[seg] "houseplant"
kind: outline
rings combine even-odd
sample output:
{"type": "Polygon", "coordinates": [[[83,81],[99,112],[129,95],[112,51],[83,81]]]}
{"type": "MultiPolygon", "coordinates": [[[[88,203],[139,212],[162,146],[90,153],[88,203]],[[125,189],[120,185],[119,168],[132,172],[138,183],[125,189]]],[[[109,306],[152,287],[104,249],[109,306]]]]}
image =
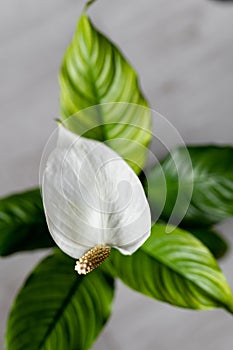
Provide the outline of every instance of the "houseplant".
{"type": "MultiPolygon", "coordinates": [[[[230,147],[224,148],[205,148],[190,149],[189,152],[192,160],[194,159],[194,168],[195,168],[195,162],[197,169],[200,169],[199,161],[202,164],[205,164],[206,168],[204,168],[205,174],[208,170],[212,168],[213,165],[216,166],[216,159],[219,160],[218,163],[219,169],[214,170],[218,173],[217,179],[215,179],[216,182],[210,184],[208,181],[206,185],[204,193],[209,193],[209,190],[211,194],[214,186],[214,188],[229,188],[229,193],[227,192],[227,195],[222,198],[222,196],[218,197],[221,191],[216,191],[216,197],[214,199],[215,207],[212,203],[209,205],[209,201],[203,201],[204,210],[204,218],[202,217],[201,220],[203,224],[203,220],[204,220],[205,225],[203,225],[205,230],[207,226],[216,222],[216,220],[219,221],[224,218],[232,215],[231,206],[232,201],[230,195],[232,194],[231,187],[229,186],[229,182],[231,180],[231,170],[229,170],[229,160],[232,159],[231,151],[232,152],[230,147]],[[225,171],[224,165],[227,165],[229,173],[225,171]],[[206,159],[212,160],[212,163],[207,162],[206,159]],[[219,213],[219,208],[221,207],[222,211],[219,213]],[[210,214],[210,208],[214,211],[210,214]],[[216,212],[218,214],[216,219],[216,212]],[[227,178],[228,174],[229,174],[229,178],[227,178]],[[218,200],[216,205],[216,200],[218,200]]],[[[34,191],[23,195],[23,194],[13,198],[8,198],[2,201],[3,207],[2,211],[4,213],[4,211],[9,214],[10,222],[13,222],[13,218],[12,215],[19,213],[19,210],[17,209],[19,205],[21,215],[20,216],[21,222],[22,223],[22,217],[21,218],[22,211],[25,203],[27,207],[25,211],[29,216],[31,220],[32,217],[33,219],[38,218],[35,222],[29,222],[29,226],[26,225],[27,219],[25,223],[25,213],[23,214],[23,221],[25,225],[21,231],[17,229],[18,234],[24,235],[26,230],[26,235],[30,235],[25,239],[25,235],[23,244],[21,244],[21,248],[19,248],[19,242],[20,242],[19,235],[15,236],[13,231],[13,236],[17,241],[15,242],[12,241],[12,236],[9,236],[9,225],[7,225],[8,232],[5,231],[7,238],[4,242],[4,249],[2,254],[7,254],[13,251],[10,249],[18,250],[23,248],[24,249],[38,248],[42,246],[47,247],[54,244],[51,240],[49,235],[41,236],[41,234],[43,232],[47,233],[47,227],[44,219],[42,207],[40,207],[40,194],[39,191],[34,191]],[[31,241],[28,238],[32,237],[31,235],[31,229],[33,228],[33,231],[35,231],[35,226],[38,229],[39,239],[37,240],[34,235],[31,241]],[[30,208],[36,211],[30,212],[30,208]],[[31,245],[27,246],[27,243],[30,243],[31,245]],[[9,205],[7,209],[3,209],[9,205]],[[13,205],[13,212],[11,210],[13,205]]],[[[148,253],[148,249],[152,249],[146,245],[142,250],[135,254],[137,254],[126,260],[116,252],[113,253],[109,261],[115,260],[115,266],[117,266],[117,273],[124,281],[127,266],[133,261],[133,266],[137,266],[137,260],[132,261],[137,258],[138,254],[140,255],[140,262],[142,262],[144,258],[142,260],[141,257],[145,252],[152,256],[148,253]],[[124,266],[124,270],[122,271],[124,266]]],[[[53,258],[56,259],[56,273],[59,273],[57,270],[57,265],[66,265],[65,261],[67,261],[67,270],[63,271],[63,274],[67,275],[72,274],[72,278],[69,281],[74,281],[76,283],[76,281],[81,281],[76,275],[73,275],[73,261],[69,260],[71,267],[68,268],[70,266],[68,263],[68,258],[60,254],[53,258]]],[[[40,275],[41,271],[44,273],[49,273],[45,278],[51,281],[51,274],[56,277],[56,280],[62,281],[62,278],[56,275],[52,265],[50,270],[49,261],[44,262],[44,265],[42,264],[41,267],[37,270],[40,275]]],[[[184,226],[189,228],[189,225],[199,226],[200,223],[200,215],[203,214],[203,208],[201,208],[201,213],[199,212],[198,215],[190,216],[183,221],[184,226]]],[[[190,247],[194,249],[193,245],[195,246],[195,249],[199,249],[200,246],[198,244],[200,244],[199,242],[193,240],[187,233],[181,233],[178,230],[175,237],[180,238],[183,238],[183,234],[187,240],[187,244],[190,250],[190,247]]],[[[161,295],[157,295],[158,286],[155,288],[155,291],[144,290],[144,287],[146,287],[146,283],[141,281],[140,286],[130,285],[136,289],[142,288],[145,294],[152,294],[155,298],[162,299],[162,294],[167,294],[162,292],[161,295]]],[[[158,226],[156,228],[156,244],[159,244],[161,242],[160,239],[168,239],[170,243],[170,238],[175,236],[163,235],[163,232],[159,231],[162,230],[163,226],[158,226]]],[[[226,307],[230,308],[230,295],[226,294],[227,288],[222,288],[222,292],[220,299],[226,300],[226,307]]],[[[154,181],[155,178],[157,183],[159,181],[159,174],[156,175],[156,173],[160,173],[158,168],[152,171],[152,175],[148,175],[149,183],[154,181]]],[[[220,300],[215,300],[215,293],[212,300],[212,295],[208,295],[209,299],[207,300],[209,306],[214,306],[220,304],[220,300]]],[[[184,300],[179,300],[177,293],[168,300],[165,300],[173,303],[177,302],[183,303],[182,306],[188,306],[184,305],[184,300]]],[[[166,209],[161,218],[164,221],[168,219],[170,209],[169,206],[165,206],[166,209]]],[[[204,308],[203,304],[197,305],[196,300],[193,306],[191,303],[192,300],[190,299],[188,307],[204,308]]],[[[193,196],[193,206],[197,207],[197,204],[202,203],[199,198],[196,200],[193,196]]],[[[155,206],[156,209],[157,205],[156,203],[152,203],[152,200],[156,201],[159,198],[156,194],[151,200],[151,206],[155,206]]],[[[94,272],[85,278],[83,281],[88,280],[90,278],[94,279],[94,277],[97,274],[94,272]]],[[[169,158],[165,161],[164,169],[170,168],[166,164],[172,166],[171,161],[169,162],[169,158]]],[[[99,271],[99,276],[95,283],[101,278],[100,275],[102,276],[104,274],[104,277],[107,272],[100,272],[104,270],[96,270],[99,271]]],[[[60,333],[64,342],[68,341],[65,332],[60,333]]],[[[222,282],[220,284],[223,287],[224,280],[221,274],[217,271],[216,272],[222,282]]],[[[176,151],[179,154],[177,155],[178,159],[182,159],[182,151],[176,151]]],[[[153,272],[155,269],[160,268],[153,260],[153,272]]],[[[111,282],[107,283],[106,289],[108,290],[111,289],[111,282]]],[[[205,251],[211,264],[213,261],[209,254],[205,251]]],[[[168,204],[173,202],[174,200],[168,196],[168,204]]],[[[169,172],[167,177],[169,186],[169,175],[171,179],[172,176],[170,175],[173,171],[169,172]]],[[[87,337],[83,336],[86,340],[91,341],[89,333],[87,337]]],[[[100,319],[101,319],[100,314],[98,318],[99,328],[101,325],[100,319]]],[[[153,252],[157,252],[158,255],[158,248],[153,247],[153,252]]],[[[201,190],[197,188],[197,197],[199,192],[199,197],[201,190]]],[[[213,263],[213,270],[217,269],[215,263],[213,263]]],[[[9,331],[8,336],[10,339],[12,330],[9,331]]],[[[128,279],[130,271],[127,272],[126,277],[128,279]]],[[[16,224],[19,222],[19,218],[16,217],[16,224]]],[[[110,265],[110,262],[106,266],[108,268],[108,273],[110,273],[108,266],[110,265]]],[[[156,281],[153,280],[154,287],[156,287],[156,281]]],[[[169,286],[169,290],[174,292],[171,286],[169,286]]],[[[156,187],[154,185],[149,185],[149,190],[151,186],[154,188],[156,187]]],[[[34,295],[36,300],[39,300],[37,295],[34,295]]],[[[41,285],[41,280],[38,281],[39,287],[41,285]]],[[[217,291],[211,287],[211,291],[213,289],[213,293],[217,291]]],[[[84,344],[84,348],[90,345],[88,344],[84,344]]],[[[167,268],[169,267],[165,265],[165,269],[167,273],[167,268]]],[[[38,292],[41,295],[40,288],[38,288],[38,292]]],[[[62,347],[67,348],[68,343],[62,347]]],[[[61,293],[61,296],[64,297],[64,292],[61,293]]],[[[104,291],[100,294],[105,296],[104,291]]],[[[67,290],[67,286],[64,285],[64,288],[67,290]]],[[[110,268],[111,271],[114,270],[113,267],[110,268]]],[[[151,277],[146,277],[151,281],[151,277]]],[[[157,281],[161,286],[161,281],[157,281]]],[[[54,302],[56,298],[53,296],[54,302]]],[[[200,250],[203,251],[203,246],[200,250]]],[[[208,281],[205,281],[206,286],[208,281]]],[[[104,283],[101,284],[104,288],[104,283]]],[[[37,282],[35,279],[33,283],[37,282]]],[[[27,311],[31,313],[32,310],[27,311]]],[[[25,341],[28,339],[24,337],[25,341]]],[[[37,278],[36,274],[33,275],[37,278]]],[[[19,346],[23,346],[20,343],[19,346]]],[[[33,281],[32,277],[30,280],[33,281]]],[[[176,173],[174,177],[176,178],[176,173]]],[[[145,269],[143,269],[144,274],[145,269]]],[[[29,304],[27,299],[27,304],[29,304]]],[[[43,309],[45,304],[43,304],[43,309]]],[[[21,320],[21,315],[19,315],[21,320]]],[[[14,326],[15,331],[17,331],[14,326]]],[[[37,328],[37,333],[38,333],[38,328],[37,328]]],[[[195,290],[195,293],[198,292],[195,290]]],[[[162,269],[164,266],[162,265],[162,269]]],[[[156,276],[160,274],[156,274],[156,276]]],[[[35,305],[35,303],[31,303],[35,305]]],[[[26,308],[24,307],[24,311],[26,308]]],[[[35,342],[35,338],[33,338],[35,342]]],[[[49,291],[50,294],[51,290],[49,291]]],[[[9,221],[6,222],[9,223],[9,221]]],[[[174,248],[177,249],[177,247],[174,248]]],[[[34,288],[34,286],[31,287],[34,288]]]]}

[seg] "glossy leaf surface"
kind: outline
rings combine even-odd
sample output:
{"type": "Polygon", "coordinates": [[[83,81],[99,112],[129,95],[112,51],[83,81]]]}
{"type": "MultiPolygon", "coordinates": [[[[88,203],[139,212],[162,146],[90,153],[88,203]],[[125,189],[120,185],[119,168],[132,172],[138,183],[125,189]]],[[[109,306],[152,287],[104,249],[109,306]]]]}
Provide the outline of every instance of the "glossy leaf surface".
{"type": "Polygon", "coordinates": [[[40,191],[39,189],[35,189],[29,191],[16,194],[0,199],[0,255],[5,256],[20,251],[24,251],[55,246],[47,227],[42,203],[40,191]]]}
{"type": "Polygon", "coordinates": [[[140,89],[136,73],[115,45],[95,28],[86,14],[83,14],[80,19],[73,39],[65,54],[62,65],[60,76],[61,98],[61,114],[66,126],[71,130],[78,134],[102,141],[106,141],[108,145],[118,152],[121,156],[129,162],[137,173],[144,165],[147,154],[147,147],[151,139],[151,118],[147,103],[140,89]]]}
{"type": "Polygon", "coordinates": [[[147,177],[149,190],[149,200],[154,217],[160,211],[163,204],[161,201],[165,198],[165,204],[163,208],[161,216],[165,221],[169,219],[175,204],[180,206],[180,213],[182,213],[182,207],[188,205],[188,209],[182,221],[182,225],[187,226],[210,226],[230,217],[233,216],[233,147],[209,146],[199,146],[197,147],[179,148],[174,150],[161,164],[150,171],[147,177]],[[192,163],[192,169],[186,166],[187,149],[192,163]],[[190,203],[185,203],[189,198],[188,194],[191,186],[193,186],[192,198],[190,203]],[[181,195],[179,203],[175,202],[179,191],[181,195]]]}
{"type": "Polygon", "coordinates": [[[123,282],[133,289],[153,298],[181,307],[201,310],[222,307],[231,312],[233,311],[233,300],[231,292],[226,280],[216,261],[210,252],[202,243],[187,232],[176,228],[170,233],[166,233],[166,226],[155,224],[152,228],[152,233],[150,237],[142,247],[135,253],[131,256],[127,257],[123,256],[115,250],[112,254],[111,263],[115,271],[115,275],[122,279],[123,282]]]}
{"type": "Polygon", "coordinates": [[[97,270],[83,277],[78,275],[74,270],[74,260],[59,252],[53,255],[48,257],[39,264],[31,274],[17,296],[9,317],[6,338],[6,346],[7,350],[46,350],[50,349],[63,350],[85,350],[89,349],[101,330],[110,315],[114,289],[114,280],[102,271],[97,270]]]}

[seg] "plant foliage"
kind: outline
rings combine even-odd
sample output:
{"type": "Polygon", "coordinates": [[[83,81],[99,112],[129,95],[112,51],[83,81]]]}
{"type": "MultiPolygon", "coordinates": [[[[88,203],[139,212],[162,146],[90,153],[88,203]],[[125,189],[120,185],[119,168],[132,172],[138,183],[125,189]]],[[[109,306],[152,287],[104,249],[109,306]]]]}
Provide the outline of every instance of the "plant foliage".
{"type": "Polygon", "coordinates": [[[34,269],[17,296],[9,317],[6,338],[6,348],[10,350],[36,350],[41,349],[72,350],[85,350],[89,349],[101,330],[108,318],[111,312],[111,305],[114,293],[114,282],[112,278],[101,270],[97,270],[86,276],[78,276],[74,269],[74,260],[60,252],[55,252],[54,254],[46,258],[34,269]]]}

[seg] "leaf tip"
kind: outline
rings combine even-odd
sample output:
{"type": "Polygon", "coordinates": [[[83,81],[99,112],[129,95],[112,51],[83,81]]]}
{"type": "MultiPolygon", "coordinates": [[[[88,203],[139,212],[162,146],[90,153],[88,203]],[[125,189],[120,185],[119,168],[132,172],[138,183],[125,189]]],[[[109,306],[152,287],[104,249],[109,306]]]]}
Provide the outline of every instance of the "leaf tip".
{"type": "Polygon", "coordinates": [[[89,8],[96,0],[91,0],[87,1],[84,7],[83,12],[87,12],[87,11],[89,8]]]}

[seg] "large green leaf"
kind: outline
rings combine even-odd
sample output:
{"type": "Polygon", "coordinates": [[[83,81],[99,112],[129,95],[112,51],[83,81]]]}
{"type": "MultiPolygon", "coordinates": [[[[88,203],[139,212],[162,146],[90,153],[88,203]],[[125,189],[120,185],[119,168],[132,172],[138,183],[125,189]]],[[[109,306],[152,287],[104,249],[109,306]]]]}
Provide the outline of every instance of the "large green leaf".
{"type": "Polygon", "coordinates": [[[182,225],[212,225],[232,216],[233,214],[233,147],[209,146],[201,146],[197,147],[179,148],[174,150],[162,163],[150,171],[147,177],[149,190],[149,200],[153,214],[156,216],[163,206],[163,200],[165,197],[165,203],[161,217],[168,220],[175,205],[175,202],[178,215],[182,220],[182,214],[185,214],[182,225]],[[192,170],[187,164],[187,149],[192,163],[192,170]],[[191,201],[189,204],[189,192],[193,185],[193,191],[191,201]],[[176,201],[178,193],[180,194],[180,199],[177,204],[176,201]],[[186,214],[182,209],[188,206],[188,210],[186,214]]]}
{"type": "Polygon", "coordinates": [[[76,133],[105,142],[115,150],[132,165],[137,172],[143,167],[146,159],[147,151],[147,147],[151,139],[151,118],[147,103],[140,90],[136,73],[115,45],[95,28],[86,14],[83,14],[80,19],[73,39],[65,54],[62,65],[60,76],[61,98],[61,113],[67,127],[76,133]]]}
{"type": "Polygon", "coordinates": [[[123,256],[117,251],[113,251],[111,257],[111,264],[115,271],[115,275],[122,279],[128,286],[144,294],[159,300],[181,307],[193,309],[211,309],[217,307],[223,307],[233,313],[233,300],[231,291],[223,274],[218,266],[216,261],[212,255],[202,243],[187,232],[176,228],[170,233],[166,233],[166,226],[155,224],[152,228],[152,232],[151,236],[139,250],[131,256],[123,256]]]}
{"type": "Polygon", "coordinates": [[[54,246],[55,244],[50,235],[47,227],[40,192],[39,188],[10,196],[0,200],[0,255],[5,256],[18,251],[23,251],[54,246]]]}
{"type": "Polygon", "coordinates": [[[88,275],[84,276],[79,276],[74,270],[74,261],[62,253],[58,252],[53,255],[48,257],[39,264],[32,273],[19,293],[14,304],[9,317],[6,336],[6,346],[7,350],[44,350],[52,349],[61,350],[85,350],[90,348],[93,342],[98,335],[111,313],[111,307],[114,291],[114,282],[112,278],[101,270],[96,270],[88,275]]]}

